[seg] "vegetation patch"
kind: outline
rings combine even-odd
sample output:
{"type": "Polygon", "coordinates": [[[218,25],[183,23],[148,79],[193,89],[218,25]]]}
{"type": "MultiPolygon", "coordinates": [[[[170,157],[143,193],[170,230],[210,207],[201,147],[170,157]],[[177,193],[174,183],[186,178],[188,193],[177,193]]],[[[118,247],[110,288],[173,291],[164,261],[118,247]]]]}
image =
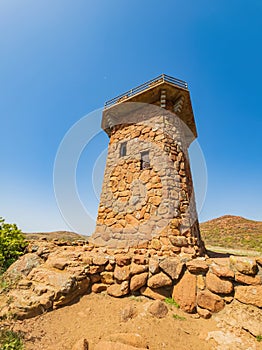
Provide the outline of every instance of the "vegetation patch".
{"type": "Polygon", "coordinates": [[[20,350],[24,349],[22,334],[9,330],[3,329],[1,330],[0,331],[0,350],[20,350]]]}
{"type": "Polygon", "coordinates": [[[132,295],[131,297],[130,295],[130,299],[135,301],[138,302],[142,302],[143,300],[141,296],[136,296],[132,295]]]}
{"type": "Polygon", "coordinates": [[[11,264],[17,260],[19,256],[24,254],[25,249],[27,245],[27,243],[24,236],[15,224],[11,224],[5,223],[5,220],[0,216],[0,272],[3,273],[11,264]]]}
{"type": "Polygon", "coordinates": [[[172,298],[167,298],[164,300],[165,302],[166,303],[173,306],[177,308],[180,308],[180,305],[172,298]]]}
{"type": "Polygon", "coordinates": [[[243,218],[244,217],[226,215],[219,218],[208,221],[200,224],[201,235],[207,246],[214,246],[237,249],[242,250],[252,250],[262,252],[262,222],[250,220],[243,218]]]}
{"type": "Polygon", "coordinates": [[[256,335],[256,339],[258,342],[262,342],[262,335],[258,335],[257,337],[256,335]]]}
{"type": "Polygon", "coordinates": [[[186,318],[177,314],[173,314],[173,318],[177,320],[181,320],[182,322],[182,320],[186,320],[186,318]]]}
{"type": "Polygon", "coordinates": [[[0,294],[4,294],[9,292],[12,289],[16,288],[18,283],[21,279],[21,276],[14,277],[10,278],[9,276],[6,276],[6,274],[2,274],[1,276],[0,274],[0,294]]]}

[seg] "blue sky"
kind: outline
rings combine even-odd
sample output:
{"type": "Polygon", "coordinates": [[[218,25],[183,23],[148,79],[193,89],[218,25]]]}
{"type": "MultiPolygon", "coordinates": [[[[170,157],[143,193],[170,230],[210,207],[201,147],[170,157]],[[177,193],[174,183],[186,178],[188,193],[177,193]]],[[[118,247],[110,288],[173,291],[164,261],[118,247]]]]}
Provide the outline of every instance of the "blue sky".
{"type": "MultiPolygon", "coordinates": [[[[91,112],[102,107],[105,101],[162,73],[188,81],[199,136],[198,140],[207,163],[208,181],[206,200],[200,215],[201,221],[227,214],[239,215],[257,220],[262,220],[262,166],[261,162],[262,140],[262,103],[261,99],[262,63],[262,0],[226,0],[143,1],[103,0],[51,0],[0,0],[0,109],[1,127],[0,150],[1,161],[0,180],[0,214],[9,222],[15,222],[25,231],[50,231],[60,229],[70,229],[64,221],[57,206],[53,188],[53,169],[56,153],[60,143],[69,128],[81,118],[91,112]]],[[[98,202],[90,189],[91,171],[87,161],[94,160],[106,148],[107,137],[100,133],[87,151],[82,154],[77,171],[78,188],[81,199],[90,212],[95,215],[98,202]]],[[[96,178],[103,178],[101,171],[96,174],[96,178]]]]}

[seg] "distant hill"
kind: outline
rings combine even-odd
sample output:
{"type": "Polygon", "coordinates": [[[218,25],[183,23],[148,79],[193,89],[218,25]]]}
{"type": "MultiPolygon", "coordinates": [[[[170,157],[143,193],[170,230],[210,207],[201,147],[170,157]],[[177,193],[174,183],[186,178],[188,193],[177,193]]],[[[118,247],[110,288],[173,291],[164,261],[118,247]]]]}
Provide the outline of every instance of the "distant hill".
{"type": "Polygon", "coordinates": [[[81,239],[87,239],[87,236],[84,236],[73,232],[67,231],[55,231],[53,232],[48,232],[28,233],[24,233],[24,234],[28,240],[39,240],[44,239],[51,240],[68,241],[75,241],[81,239]]]}
{"type": "MultiPolygon", "coordinates": [[[[206,246],[230,248],[236,249],[251,250],[262,252],[262,222],[250,220],[239,216],[226,215],[221,217],[214,219],[208,221],[200,224],[201,234],[206,246]]],[[[51,240],[55,239],[62,241],[75,241],[81,239],[88,240],[88,236],[81,235],[70,231],[57,231],[53,232],[25,233],[27,239],[32,240],[44,239],[51,240]]]]}
{"type": "Polygon", "coordinates": [[[226,215],[221,217],[214,219],[208,221],[200,224],[200,227],[202,238],[207,246],[215,246],[238,249],[253,250],[257,251],[262,252],[262,222],[258,221],[249,220],[239,216],[226,215]]]}

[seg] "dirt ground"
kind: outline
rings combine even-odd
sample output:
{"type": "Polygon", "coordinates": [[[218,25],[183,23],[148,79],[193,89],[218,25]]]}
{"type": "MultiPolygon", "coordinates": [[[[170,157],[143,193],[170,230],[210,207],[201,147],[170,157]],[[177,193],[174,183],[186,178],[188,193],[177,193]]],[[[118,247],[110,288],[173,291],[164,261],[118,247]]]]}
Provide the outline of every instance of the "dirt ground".
{"type": "MultiPolygon", "coordinates": [[[[193,315],[186,314],[181,311],[172,305],[168,305],[168,314],[163,318],[157,318],[151,315],[147,310],[148,305],[153,302],[149,299],[142,297],[128,297],[120,299],[116,299],[104,294],[90,294],[83,297],[77,303],[45,314],[32,319],[21,321],[16,321],[14,330],[22,330],[25,334],[25,338],[26,350],[71,350],[74,344],[83,337],[87,339],[89,344],[89,350],[93,350],[95,345],[102,340],[107,340],[113,335],[117,333],[136,333],[142,336],[145,346],[151,350],[172,350],[176,349],[183,350],[191,350],[235,349],[234,345],[227,347],[218,347],[216,341],[212,339],[207,340],[209,332],[220,331],[214,317],[208,320],[197,318],[193,315]],[[135,315],[125,318],[126,310],[135,310],[135,315]]],[[[261,349],[260,344],[253,339],[249,339],[248,335],[244,335],[245,339],[253,346],[249,347],[238,344],[237,349],[261,349]]]]}

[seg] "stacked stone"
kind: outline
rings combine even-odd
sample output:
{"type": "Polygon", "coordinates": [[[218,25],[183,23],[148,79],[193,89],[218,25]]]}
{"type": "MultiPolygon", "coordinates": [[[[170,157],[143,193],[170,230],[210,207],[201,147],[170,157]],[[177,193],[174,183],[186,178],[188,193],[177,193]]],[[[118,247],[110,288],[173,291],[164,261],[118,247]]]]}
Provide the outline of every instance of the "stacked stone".
{"type": "Polygon", "coordinates": [[[93,238],[97,244],[106,244],[110,246],[127,246],[138,247],[148,242],[148,246],[164,251],[171,251],[176,254],[184,253],[196,256],[202,253],[204,247],[200,237],[194,197],[193,187],[187,152],[187,143],[184,136],[182,126],[178,125],[179,120],[167,111],[160,116],[152,116],[146,119],[134,124],[121,124],[114,127],[111,132],[106,169],[98,213],[96,229],[93,238]],[[149,168],[141,169],[141,155],[142,151],[149,151],[150,163],[149,168]],[[126,155],[120,158],[120,147],[123,142],[126,142],[126,155]]]}
{"type": "Polygon", "coordinates": [[[235,257],[211,259],[199,258],[195,259],[157,255],[148,249],[139,249],[135,250],[125,249],[110,250],[109,248],[97,248],[91,245],[83,246],[60,246],[50,252],[46,246],[38,244],[36,252],[27,254],[10,267],[6,274],[12,279],[19,281],[14,289],[4,295],[12,303],[2,303],[1,317],[5,317],[8,314],[12,314],[19,318],[33,317],[45,311],[66,305],[79,297],[91,291],[97,293],[104,292],[114,297],[120,297],[131,294],[142,295],[154,299],[163,299],[172,297],[179,305],[181,309],[189,313],[197,313],[203,317],[210,317],[212,313],[222,310],[226,303],[231,303],[234,298],[243,303],[262,308],[262,258],[235,257]]]}
{"type": "Polygon", "coordinates": [[[189,313],[193,313],[197,312],[200,316],[205,318],[210,317],[214,313],[221,311],[227,303],[231,303],[234,298],[241,302],[262,308],[262,278],[261,259],[242,257],[230,257],[230,259],[207,259],[199,258],[187,261],[178,257],[161,257],[142,255],[117,254],[106,264],[104,264],[104,271],[100,273],[100,281],[98,275],[90,279],[95,281],[91,288],[93,292],[106,291],[110,296],[118,297],[130,294],[144,295],[150,298],[163,300],[172,297],[179,305],[182,310],[189,313]]]}

